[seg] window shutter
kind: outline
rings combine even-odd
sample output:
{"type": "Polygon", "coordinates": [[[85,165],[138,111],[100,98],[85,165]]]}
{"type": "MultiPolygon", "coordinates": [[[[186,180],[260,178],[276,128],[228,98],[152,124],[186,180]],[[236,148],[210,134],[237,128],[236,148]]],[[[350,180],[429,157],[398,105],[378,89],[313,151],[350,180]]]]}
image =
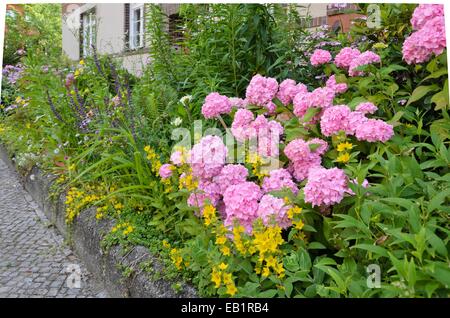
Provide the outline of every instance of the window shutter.
{"type": "Polygon", "coordinates": [[[80,14],[79,35],[79,59],[82,59],[83,57],[83,21],[83,14],[80,14]]]}
{"type": "Polygon", "coordinates": [[[131,4],[128,3],[124,4],[124,44],[125,50],[129,50],[130,48],[130,5],[131,4]]]}

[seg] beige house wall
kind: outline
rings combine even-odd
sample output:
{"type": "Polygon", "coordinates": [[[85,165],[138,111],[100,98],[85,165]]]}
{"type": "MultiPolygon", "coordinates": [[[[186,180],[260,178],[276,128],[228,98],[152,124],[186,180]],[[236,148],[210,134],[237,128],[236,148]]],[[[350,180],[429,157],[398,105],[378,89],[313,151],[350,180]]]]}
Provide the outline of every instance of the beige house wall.
{"type": "Polygon", "coordinates": [[[96,4],[68,4],[63,7],[62,42],[63,53],[71,60],[76,61],[80,59],[80,42],[79,37],[80,19],[80,15],[90,10],[95,7],[96,21],[96,43],[98,54],[108,54],[121,61],[124,67],[130,72],[138,76],[142,74],[143,68],[148,60],[148,53],[137,53],[135,54],[131,51],[125,51],[124,17],[125,7],[123,3],[119,4],[109,3],[98,3],[96,4]]]}
{"type": "Polygon", "coordinates": [[[298,6],[298,12],[303,16],[311,16],[312,18],[319,17],[327,16],[327,4],[325,3],[313,3],[307,4],[309,3],[299,3],[298,6]]]}

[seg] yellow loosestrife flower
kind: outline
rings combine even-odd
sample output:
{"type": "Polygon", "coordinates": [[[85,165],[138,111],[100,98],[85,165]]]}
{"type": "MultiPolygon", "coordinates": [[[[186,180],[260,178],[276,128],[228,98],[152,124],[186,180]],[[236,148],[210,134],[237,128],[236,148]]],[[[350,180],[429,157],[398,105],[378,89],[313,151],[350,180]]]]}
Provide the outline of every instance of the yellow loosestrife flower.
{"type": "Polygon", "coordinates": [[[350,159],[350,154],[346,152],[343,152],[345,153],[341,153],[337,158],[336,161],[342,163],[348,163],[350,159]]]}
{"type": "Polygon", "coordinates": [[[351,150],[353,148],[353,144],[348,142],[346,142],[338,144],[337,149],[338,152],[342,152],[347,150],[351,150]]]}

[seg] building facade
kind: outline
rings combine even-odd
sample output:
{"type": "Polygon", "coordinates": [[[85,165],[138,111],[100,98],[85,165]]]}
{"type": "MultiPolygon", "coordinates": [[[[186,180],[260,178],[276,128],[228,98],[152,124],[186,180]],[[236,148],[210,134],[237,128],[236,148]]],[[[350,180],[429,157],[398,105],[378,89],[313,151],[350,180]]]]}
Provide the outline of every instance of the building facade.
{"type": "MultiPolygon", "coordinates": [[[[77,3],[62,4],[62,24],[63,52],[70,59],[75,61],[92,54],[92,44],[96,47],[99,54],[106,54],[121,60],[122,65],[129,71],[137,76],[141,75],[146,64],[150,62],[148,46],[145,35],[145,27],[146,5],[142,3],[124,3],[120,4],[106,3],[91,3],[87,4],[77,3]]],[[[352,4],[343,4],[331,5],[315,3],[317,4],[298,4],[298,10],[301,16],[308,17],[302,27],[316,28],[322,25],[328,25],[334,28],[340,27],[342,31],[347,32],[350,26],[350,21],[357,15],[350,15],[345,12],[352,8],[352,4]]],[[[159,4],[168,18],[169,31],[173,21],[178,19],[179,4],[159,4]]]]}
{"type": "MultiPolygon", "coordinates": [[[[147,63],[149,63],[148,43],[146,43],[145,32],[145,25],[146,5],[143,3],[126,3],[122,4],[108,3],[96,3],[83,4],[71,3],[62,5],[62,10],[63,24],[62,22],[63,53],[71,60],[79,60],[86,56],[92,54],[92,44],[96,47],[99,54],[105,54],[121,60],[121,62],[126,69],[132,73],[139,76],[147,63]]],[[[161,4],[161,7],[168,17],[172,16],[178,12],[179,8],[179,4],[161,4]]]]}

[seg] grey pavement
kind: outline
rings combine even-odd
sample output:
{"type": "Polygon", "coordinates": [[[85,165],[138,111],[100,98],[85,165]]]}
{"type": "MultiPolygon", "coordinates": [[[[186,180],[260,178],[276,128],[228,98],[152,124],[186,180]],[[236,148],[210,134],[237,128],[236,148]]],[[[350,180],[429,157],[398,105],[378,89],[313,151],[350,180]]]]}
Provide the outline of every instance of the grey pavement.
{"type": "Polygon", "coordinates": [[[0,298],[30,298],[43,297],[78,298],[109,297],[106,293],[88,272],[81,262],[64,242],[63,238],[48,221],[21,185],[15,173],[10,170],[0,158],[0,298]]]}

